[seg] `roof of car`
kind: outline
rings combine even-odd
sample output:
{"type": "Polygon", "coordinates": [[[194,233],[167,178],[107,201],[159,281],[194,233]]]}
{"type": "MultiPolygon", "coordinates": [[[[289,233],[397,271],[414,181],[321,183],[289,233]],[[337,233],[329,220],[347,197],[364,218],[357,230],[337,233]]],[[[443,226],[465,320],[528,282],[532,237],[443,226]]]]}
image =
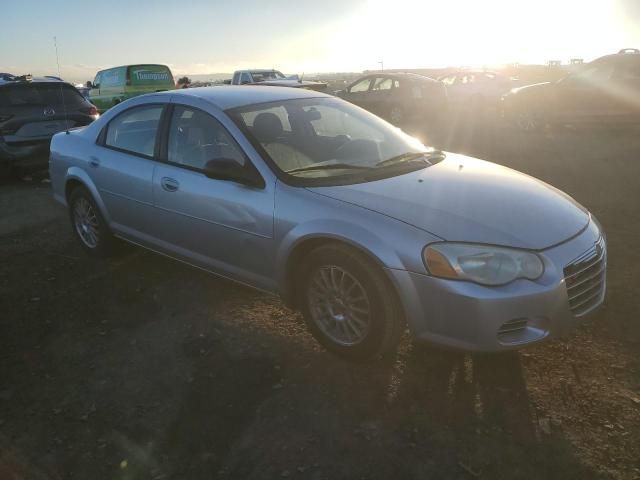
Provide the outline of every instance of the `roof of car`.
{"type": "Polygon", "coordinates": [[[411,80],[425,81],[438,82],[438,81],[430,77],[424,75],[408,72],[389,72],[384,71],[380,72],[375,72],[359,77],[357,81],[366,77],[380,76],[394,78],[403,78],[411,80]]]}
{"type": "Polygon", "coordinates": [[[63,83],[68,83],[63,80],[56,77],[50,77],[52,76],[44,77],[16,76],[9,74],[0,74],[0,86],[9,84],[10,85],[14,85],[36,83],[52,83],[56,84],[63,83]]]}
{"type": "Polygon", "coordinates": [[[619,61],[625,61],[631,59],[632,61],[636,61],[640,60],[640,50],[636,49],[623,49],[616,53],[603,56],[596,59],[592,62],[603,62],[612,61],[616,62],[619,61]]]}
{"type": "Polygon", "coordinates": [[[296,88],[269,86],[251,86],[247,85],[241,86],[222,85],[220,86],[191,88],[187,89],[173,90],[163,93],[163,95],[168,95],[187,96],[200,98],[224,110],[255,104],[294,99],[321,97],[332,97],[329,95],[300,88],[296,88]]]}

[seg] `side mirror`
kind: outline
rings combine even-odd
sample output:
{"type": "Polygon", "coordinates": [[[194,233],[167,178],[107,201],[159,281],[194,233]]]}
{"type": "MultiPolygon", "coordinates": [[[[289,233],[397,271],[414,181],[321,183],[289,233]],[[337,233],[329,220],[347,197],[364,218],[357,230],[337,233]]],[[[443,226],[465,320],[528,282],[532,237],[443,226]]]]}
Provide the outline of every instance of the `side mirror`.
{"type": "Polygon", "coordinates": [[[242,184],[258,188],[264,188],[265,183],[262,177],[252,164],[248,163],[243,166],[234,160],[226,158],[219,158],[208,161],[204,167],[204,173],[208,178],[233,181],[242,184]]]}
{"type": "Polygon", "coordinates": [[[93,83],[91,81],[87,81],[85,85],[88,88],[93,88],[93,83]]]}

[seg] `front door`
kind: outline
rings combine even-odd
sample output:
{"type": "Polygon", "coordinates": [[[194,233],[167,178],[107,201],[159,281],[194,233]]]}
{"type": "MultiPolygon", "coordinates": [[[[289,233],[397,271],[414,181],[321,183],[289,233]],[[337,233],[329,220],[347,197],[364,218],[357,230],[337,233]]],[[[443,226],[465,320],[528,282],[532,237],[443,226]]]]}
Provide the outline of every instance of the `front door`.
{"type": "Polygon", "coordinates": [[[571,75],[553,85],[554,92],[552,108],[557,112],[558,118],[568,123],[579,122],[602,122],[611,116],[614,103],[608,91],[613,73],[613,66],[606,64],[604,65],[592,65],[579,73],[571,75]]]}
{"type": "Polygon", "coordinates": [[[233,160],[243,165],[250,161],[223,125],[210,114],[194,107],[175,105],[171,114],[167,139],[166,162],[157,164],[154,174],[153,183],[156,235],[163,243],[164,249],[188,262],[261,288],[271,289],[273,274],[273,241],[274,185],[268,185],[264,188],[249,187],[235,182],[208,178],[203,172],[206,164],[217,159],[233,160]]]}
{"type": "Polygon", "coordinates": [[[344,99],[363,108],[368,109],[370,108],[369,99],[369,90],[371,85],[372,79],[371,77],[366,77],[353,84],[347,89],[343,95],[344,99]]]}

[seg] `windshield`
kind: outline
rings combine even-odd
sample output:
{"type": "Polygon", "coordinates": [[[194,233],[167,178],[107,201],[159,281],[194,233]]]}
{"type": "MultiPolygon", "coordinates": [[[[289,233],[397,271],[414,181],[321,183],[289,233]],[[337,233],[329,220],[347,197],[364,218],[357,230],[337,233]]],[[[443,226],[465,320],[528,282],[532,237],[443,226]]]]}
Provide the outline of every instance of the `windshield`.
{"type": "Polygon", "coordinates": [[[311,180],[310,184],[326,183],[339,178],[343,181],[359,182],[406,172],[407,168],[414,170],[430,165],[421,155],[411,155],[431,152],[422,143],[375,116],[341,99],[323,97],[319,98],[288,100],[244,107],[230,112],[236,122],[262,151],[276,169],[287,177],[311,180]]]}
{"type": "Polygon", "coordinates": [[[252,77],[254,82],[260,82],[270,80],[275,80],[286,79],[285,75],[278,71],[259,71],[251,72],[252,77]]]}

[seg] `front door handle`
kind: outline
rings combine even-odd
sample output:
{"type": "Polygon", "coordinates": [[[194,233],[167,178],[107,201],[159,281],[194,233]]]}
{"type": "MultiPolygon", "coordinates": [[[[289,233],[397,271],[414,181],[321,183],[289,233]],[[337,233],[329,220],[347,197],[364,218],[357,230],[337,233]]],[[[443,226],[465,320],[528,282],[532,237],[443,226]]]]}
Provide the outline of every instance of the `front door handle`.
{"type": "Polygon", "coordinates": [[[167,177],[162,177],[161,181],[161,185],[164,190],[168,192],[174,192],[178,190],[179,188],[179,183],[177,180],[167,177]]]}
{"type": "Polygon", "coordinates": [[[93,167],[97,167],[100,165],[100,161],[97,157],[93,156],[92,155],[89,159],[89,165],[93,167]]]}

